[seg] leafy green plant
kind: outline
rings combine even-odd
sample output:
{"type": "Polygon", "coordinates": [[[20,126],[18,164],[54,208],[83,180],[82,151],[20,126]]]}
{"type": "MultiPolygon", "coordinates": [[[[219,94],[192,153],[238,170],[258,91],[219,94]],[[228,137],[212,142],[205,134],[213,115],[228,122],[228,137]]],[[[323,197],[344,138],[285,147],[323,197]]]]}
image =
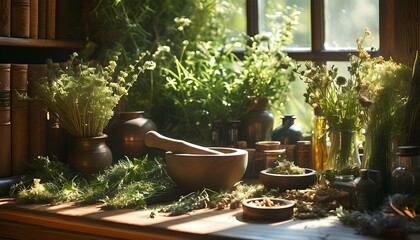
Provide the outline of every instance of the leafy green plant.
{"type": "Polygon", "coordinates": [[[19,183],[11,187],[11,194],[15,197],[18,202],[27,203],[56,203],[72,201],[79,199],[82,195],[81,189],[88,183],[81,178],[73,177],[77,175],[61,162],[56,159],[50,159],[47,157],[43,157],[39,156],[27,162],[27,168],[31,174],[23,175],[21,178],[19,183]]]}
{"type": "Polygon", "coordinates": [[[272,20],[270,32],[258,34],[254,36],[247,36],[245,44],[247,43],[244,54],[244,58],[240,63],[242,67],[238,70],[241,71],[240,79],[244,82],[243,86],[244,95],[248,97],[265,98],[269,99],[274,110],[279,110],[286,99],[289,83],[295,79],[294,71],[295,67],[295,61],[288,56],[283,48],[293,42],[293,32],[298,23],[300,13],[295,6],[289,6],[283,8],[272,14],[270,18],[272,20]]]}
{"type": "Polygon", "coordinates": [[[119,52],[110,60],[107,66],[103,67],[99,64],[94,66],[78,58],[78,54],[74,53],[63,67],[58,66],[50,61],[49,66],[50,70],[48,76],[39,80],[34,87],[35,97],[43,102],[51,113],[55,114],[60,121],[60,125],[72,135],[78,137],[93,137],[102,135],[104,130],[113,114],[113,110],[122,96],[127,95],[128,91],[139,75],[146,70],[150,70],[154,68],[154,63],[150,61],[143,62],[146,53],[141,54],[135,64],[124,70],[116,71],[119,52]]]}

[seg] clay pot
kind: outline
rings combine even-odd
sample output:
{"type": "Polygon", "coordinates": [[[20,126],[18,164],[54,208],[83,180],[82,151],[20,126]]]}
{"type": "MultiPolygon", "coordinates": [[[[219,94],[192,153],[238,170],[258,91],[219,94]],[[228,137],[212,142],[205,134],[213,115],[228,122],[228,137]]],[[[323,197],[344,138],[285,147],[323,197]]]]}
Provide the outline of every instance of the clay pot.
{"type": "Polygon", "coordinates": [[[271,134],[273,127],[274,122],[274,118],[272,112],[268,108],[268,98],[260,98],[255,100],[253,109],[245,115],[241,120],[241,130],[240,134],[242,139],[246,141],[248,147],[253,148],[255,147],[255,143],[259,141],[267,141],[271,139],[271,134]]]}
{"type": "Polygon", "coordinates": [[[124,159],[125,157],[132,158],[139,158],[143,157],[148,153],[148,149],[144,142],[144,138],[147,132],[152,130],[156,130],[156,126],[153,121],[144,117],[144,111],[136,111],[134,112],[120,112],[116,121],[108,128],[106,132],[109,136],[107,143],[110,148],[112,152],[113,158],[114,163],[121,159],[124,159]]]}
{"type": "Polygon", "coordinates": [[[88,138],[79,138],[75,137],[70,139],[69,150],[67,157],[67,159],[69,166],[72,170],[80,173],[82,177],[89,181],[95,179],[94,175],[100,173],[112,164],[112,155],[111,151],[107,145],[106,145],[105,141],[108,136],[104,134],[104,135],[96,137],[88,138]]]}

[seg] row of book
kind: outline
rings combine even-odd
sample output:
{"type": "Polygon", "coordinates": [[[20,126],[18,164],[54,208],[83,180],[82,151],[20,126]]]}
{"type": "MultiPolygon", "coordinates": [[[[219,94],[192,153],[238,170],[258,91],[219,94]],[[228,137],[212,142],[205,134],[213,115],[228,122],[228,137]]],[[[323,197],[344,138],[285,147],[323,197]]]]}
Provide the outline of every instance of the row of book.
{"type": "Polygon", "coordinates": [[[83,0],[0,0],[0,36],[7,37],[42,39],[53,39],[80,40],[82,36],[83,24],[82,11],[83,13],[83,0]]]}
{"type": "Polygon", "coordinates": [[[49,117],[44,105],[38,100],[26,100],[18,95],[26,95],[33,97],[33,91],[34,83],[47,74],[47,64],[0,64],[0,178],[25,174],[25,162],[35,157],[53,155],[60,157],[64,157],[66,146],[66,135],[63,129],[60,128],[57,121],[49,117]]]}

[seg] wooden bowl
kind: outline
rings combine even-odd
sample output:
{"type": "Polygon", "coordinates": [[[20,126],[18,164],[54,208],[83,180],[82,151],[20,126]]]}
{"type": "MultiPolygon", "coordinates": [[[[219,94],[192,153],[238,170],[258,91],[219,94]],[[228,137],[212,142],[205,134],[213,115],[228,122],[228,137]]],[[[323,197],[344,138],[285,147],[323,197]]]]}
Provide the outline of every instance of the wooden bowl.
{"type": "Polygon", "coordinates": [[[305,189],[312,185],[316,183],[316,171],[312,169],[305,168],[305,174],[290,174],[292,175],[267,173],[267,169],[260,171],[259,175],[259,179],[261,183],[268,188],[276,188],[278,187],[280,191],[283,191],[293,189],[305,189]]]}
{"type": "Polygon", "coordinates": [[[244,219],[251,220],[274,221],[283,221],[292,218],[293,214],[294,202],[288,200],[276,198],[269,198],[274,203],[280,203],[280,206],[257,206],[251,202],[256,201],[262,201],[263,198],[254,198],[248,199],[242,202],[243,215],[244,219]]]}
{"type": "Polygon", "coordinates": [[[275,150],[280,149],[281,144],[280,141],[260,141],[255,143],[255,149],[258,151],[271,150],[275,150]]]}
{"type": "Polygon", "coordinates": [[[165,155],[168,173],[174,182],[182,189],[191,191],[205,188],[209,188],[218,191],[222,189],[229,189],[239,182],[245,173],[248,161],[248,153],[246,150],[231,148],[212,147],[212,149],[225,153],[223,154],[175,154],[169,151],[165,155]]]}

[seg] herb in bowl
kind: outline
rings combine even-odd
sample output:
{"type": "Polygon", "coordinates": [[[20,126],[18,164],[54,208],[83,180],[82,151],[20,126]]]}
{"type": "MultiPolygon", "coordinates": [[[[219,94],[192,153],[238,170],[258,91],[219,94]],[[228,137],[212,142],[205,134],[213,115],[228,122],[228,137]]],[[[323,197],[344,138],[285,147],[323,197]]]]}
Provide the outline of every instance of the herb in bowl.
{"type": "Polygon", "coordinates": [[[305,174],[305,168],[302,168],[297,166],[292,162],[287,160],[283,160],[281,161],[277,161],[277,163],[278,165],[272,168],[268,168],[266,173],[277,174],[289,175],[296,174],[305,174]]]}

